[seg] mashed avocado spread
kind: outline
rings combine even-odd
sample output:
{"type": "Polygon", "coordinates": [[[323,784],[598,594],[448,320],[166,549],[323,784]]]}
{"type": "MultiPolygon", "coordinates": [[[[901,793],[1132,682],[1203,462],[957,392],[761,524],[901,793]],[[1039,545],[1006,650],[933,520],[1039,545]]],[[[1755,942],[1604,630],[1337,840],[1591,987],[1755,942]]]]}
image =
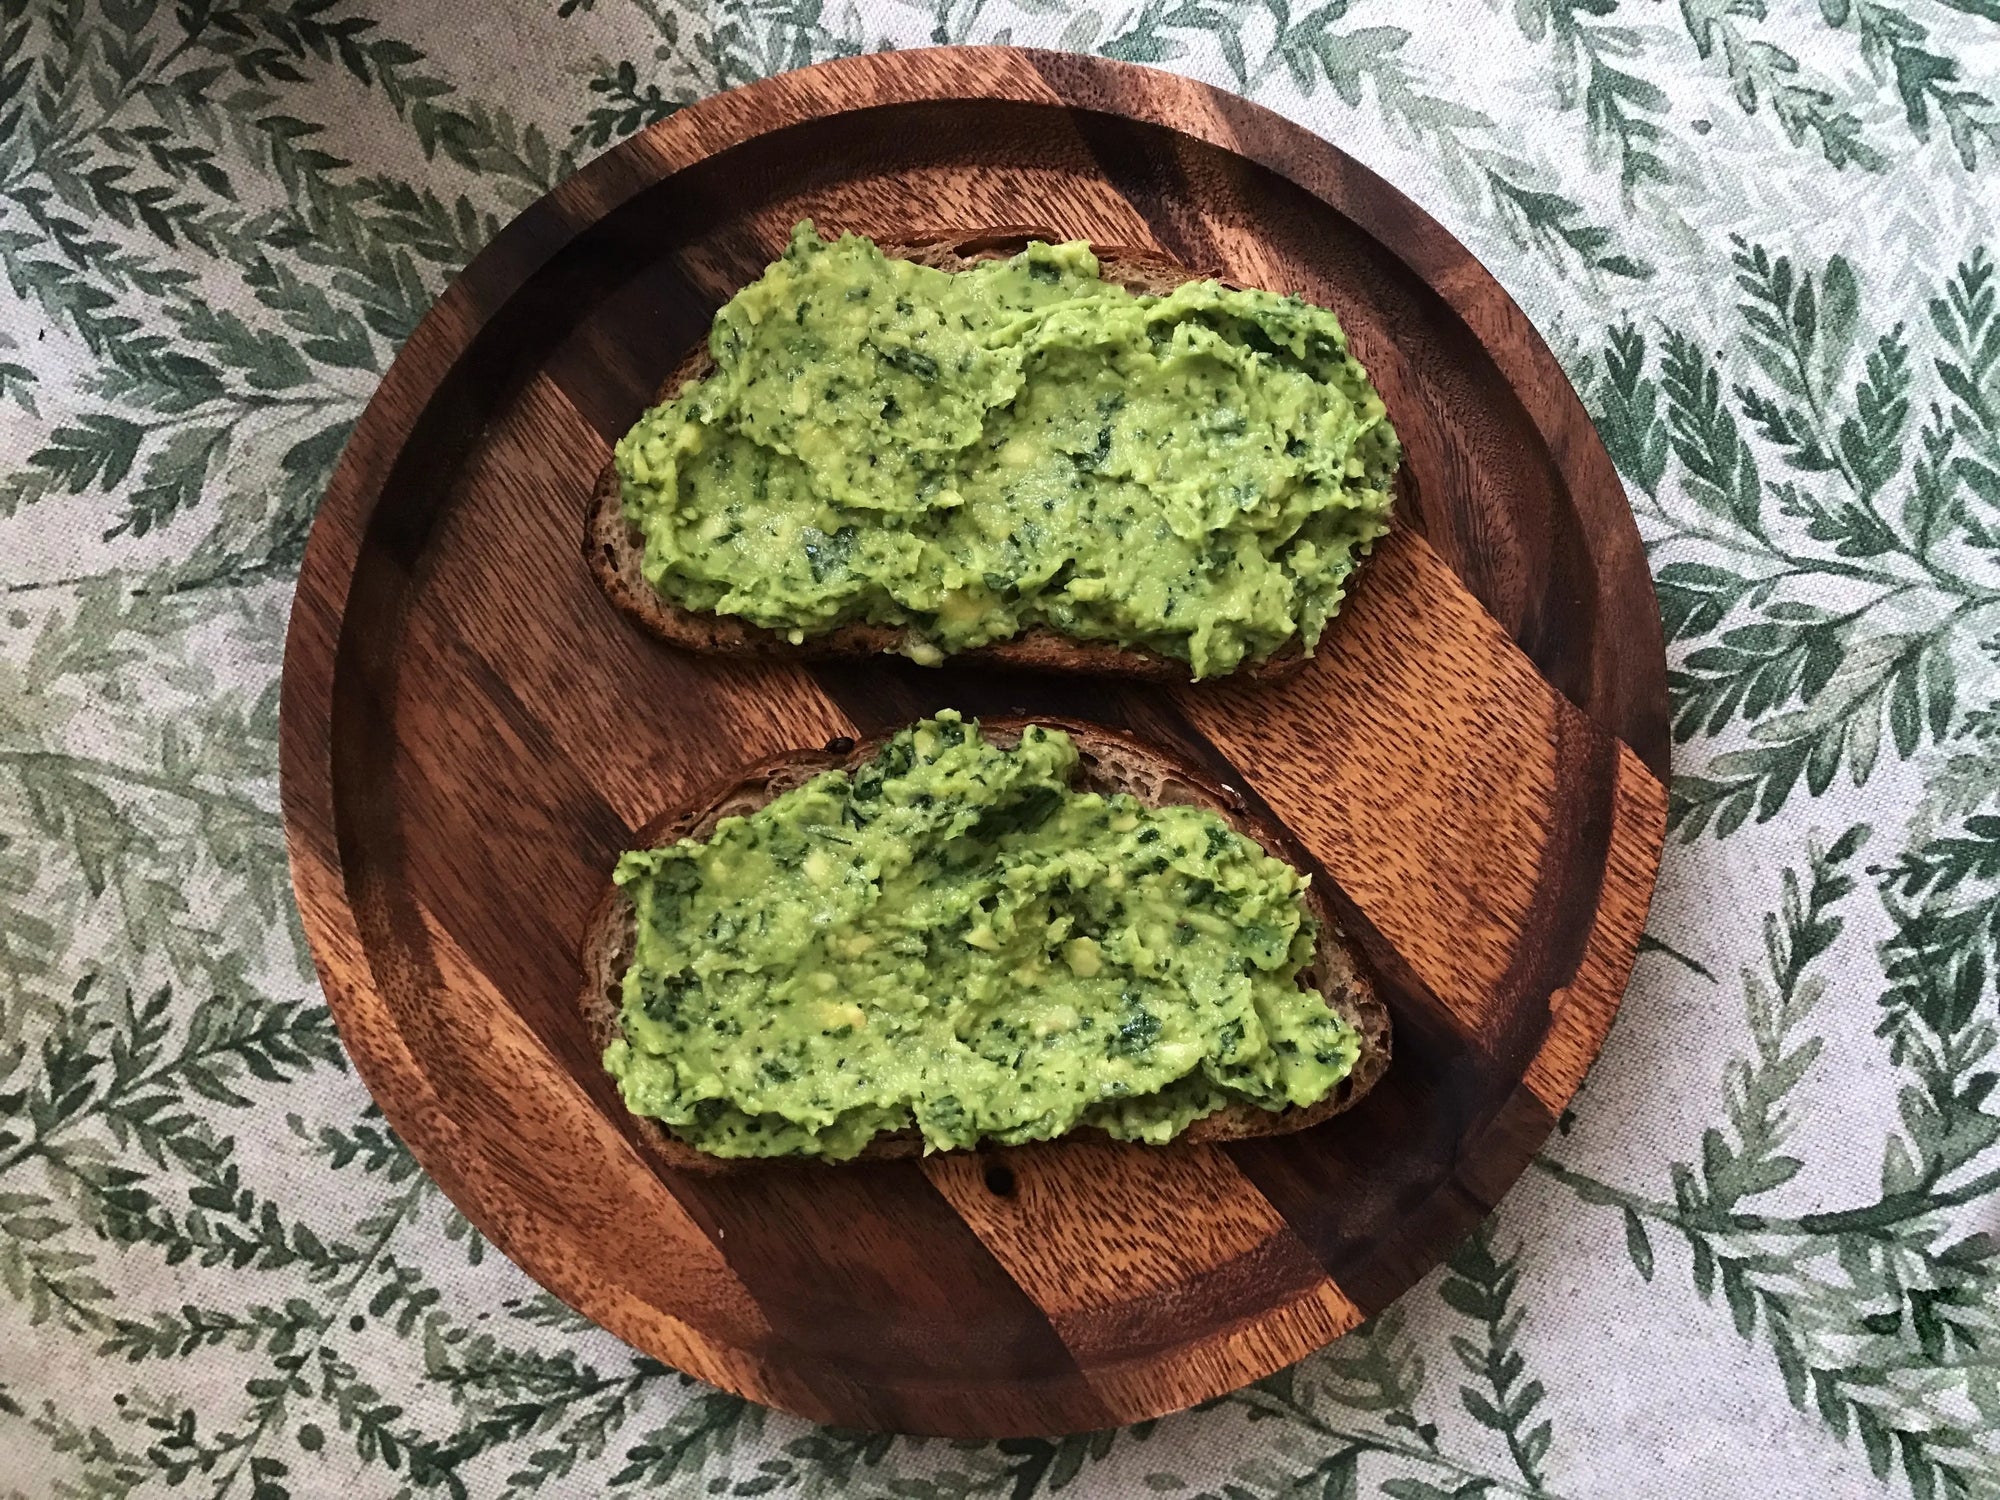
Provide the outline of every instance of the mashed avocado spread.
{"type": "Polygon", "coordinates": [[[637,950],[623,985],[622,1030],[603,1058],[630,1108],[716,1156],[854,1156],[876,1133],[916,1126],[930,1150],[1052,1138],[1085,1123],[1119,1138],[1161,1142],[1228,1103],[1271,1110],[1317,1103],[1353,1068],[1359,1036],[1297,978],[1315,948],[1300,875],[1206,810],[1072,790],[1079,753],[1066,733],[1032,726],[1007,750],[949,711],[897,734],[869,764],[824,773],[748,816],[722,819],[710,840],[624,854],[614,878],[637,908],[637,950]]]}
{"type": "Polygon", "coordinates": [[[709,343],[717,371],[641,417],[615,450],[624,511],[644,534],[643,574],[668,601],[784,632],[794,643],[852,621],[908,627],[908,654],[925,663],[1041,625],[1067,636],[1149,648],[1187,662],[1197,678],[1226,673],[1300,638],[1309,651],[1338,607],[1358,559],[1386,529],[1399,446],[1381,402],[1333,313],[1293,298],[1194,281],[1155,297],[1104,282],[1087,244],[1033,244],[1021,255],[952,274],[888,256],[858,235],[824,243],[808,221],[798,226],[783,257],[718,312],[709,343]]]}

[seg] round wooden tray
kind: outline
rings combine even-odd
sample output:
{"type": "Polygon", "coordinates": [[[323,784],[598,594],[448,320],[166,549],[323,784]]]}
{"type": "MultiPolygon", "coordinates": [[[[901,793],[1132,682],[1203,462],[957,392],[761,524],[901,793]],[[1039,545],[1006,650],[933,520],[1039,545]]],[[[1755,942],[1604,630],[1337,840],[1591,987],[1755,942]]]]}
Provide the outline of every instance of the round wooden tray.
{"type": "Polygon", "coordinates": [[[823,1421],[976,1437],[1103,1428],[1190,1405],[1291,1363],[1384,1306],[1443,1257],[1521,1172],[1600,1049],[1638,945],[1664,832],[1667,717],[1661,632],[1643,551],[1612,466],[1553,357],[1493,279],[1428,216],[1333,147],[1251,103],[1166,74],[1074,55],[970,48],[848,58],[705,101],[614,149],[513,222],[437,303],[387,374],[339,465],[307,550],[287,647],[282,718],[283,802],[299,904],[343,1038],[388,1118],[471,1221],[545,1286],[634,1345],[719,1386],[823,1421]],[[665,372],[802,218],[875,235],[1017,223],[1138,247],[1336,308],[1407,446],[1400,521],[1310,668],[1276,686],[1159,688],[879,663],[809,668],[693,659],[640,635],[602,599],[581,562],[581,514],[593,477],[665,372]],[[942,707],[1089,717],[1175,747],[1271,807],[1312,854],[1394,1010],[1395,1063],[1356,1110],[1306,1134],[1220,1147],[1114,1148],[1071,1143],[838,1169],[793,1164],[708,1178],[656,1172],[641,1154],[577,1015],[578,940],[594,897],[634,827],[748,760],[894,724],[942,707]]]}

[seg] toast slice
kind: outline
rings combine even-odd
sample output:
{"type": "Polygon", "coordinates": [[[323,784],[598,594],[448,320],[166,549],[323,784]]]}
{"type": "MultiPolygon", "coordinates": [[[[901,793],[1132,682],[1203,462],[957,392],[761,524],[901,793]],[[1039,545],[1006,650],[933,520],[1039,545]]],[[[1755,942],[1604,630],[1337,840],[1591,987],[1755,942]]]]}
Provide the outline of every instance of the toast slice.
{"type": "MultiPolygon", "coordinates": [[[[621,488],[615,464],[609,461],[598,477],[588,505],[583,546],[586,565],[613,604],[658,638],[689,651],[737,657],[775,657],[797,660],[861,658],[900,651],[913,633],[903,627],[854,622],[792,644],[783,634],[731,616],[688,610],[662,597],[642,575],[643,537],[623,516],[621,488]]],[[[1033,627],[1016,637],[952,654],[952,662],[1185,683],[1192,676],[1187,663],[1145,648],[1069,638],[1045,627],[1033,627]]],[[[884,254],[949,272],[1022,253],[1031,241],[1060,242],[1069,236],[1033,227],[1005,227],[878,242],[884,254]]],[[[1140,294],[1165,294],[1184,282],[1214,279],[1235,286],[1215,273],[1190,269],[1150,251],[1093,244],[1102,278],[1140,294]]],[[[676,364],[654,397],[661,405],[716,369],[705,340],[676,364]]],[[[1298,668],[1306,658],[1295,640],[1265,659],[1239,668],[1231,678],[1273,679],[1298,668]]]]}
{"type": "MultiPolygon", "coordinates": [[[[1251,1104],[1233,1105],[1198,1120],[1172,1142],[1211,1143],[1293,1133],[1311,1127],[1354,1104],[1376,1083],[1390,1060],[1390,1020],[1354,949],[1335,921],[1322,889],[1308,885],[1304,901],[1320,930],[1316,956],[1299,977],[1361,1035],[1360,1053],[1352,1071],[1327,1097],[1311,1107],[1268,1111],[1251,1104]]],[[[1284,825],[1250,810],[1241,797],[1195,768],[1155,748],[1099,726],[1040,716],[983,720],[979,727],[988,743],[1011,749],[1031,722],[1069,734],[1082,756],[1076,788],[1106,794],[1129,793],[1146,806],[1191,805],[1210,809],[1273,856],[1301,869],[1305,861],[1284,825]]],[[[835,741],[822,751],[796,751],[764,761],[641,829],[637,841],[648,848],[708,837],[724,817],[749,814],[831,768],[857,768],[875,756],[889,735],[858,743],[835,741]]],[[[598,1053],[621,1036],[622,980],[633,958],[637,915],[630,899],[610,881],[585,930],[581,956],[585,980],[579,1003],[598,1053]]],[[[740,1170],[798,1158],[727,1159],[710,1155],[680,1140],[654,1119],[633,1116],[641,1142],[661,1165],[675,1169],[710,1171],[740,1170]]],[[[913,1128],[877,1136],[853,1161],[914,1157],[923,1153],[923,1140],[913,1128]]],[[[1061,1139],[1110,1139],[1094,1127],[1081,1127],[1061,1139]]]]}

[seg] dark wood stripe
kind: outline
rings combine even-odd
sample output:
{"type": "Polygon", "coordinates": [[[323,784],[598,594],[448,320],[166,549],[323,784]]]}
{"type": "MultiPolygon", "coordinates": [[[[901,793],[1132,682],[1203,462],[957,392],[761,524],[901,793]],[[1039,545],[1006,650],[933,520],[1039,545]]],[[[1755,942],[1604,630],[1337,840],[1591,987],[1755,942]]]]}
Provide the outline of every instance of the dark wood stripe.
{"type": "Polygon", "coordinates": [[[979,1411],[1002,1430],[1035,1431],[1059,1420],[1097,1427],[1114,1424],[1052,1324],[912,1162],[895,1162],[833,1169],[806,1162],[749,1174],[673,1174],[672,1190],[735,1266],[778,1334],[802,1356],[839,1367],[864,1389],[867,1408],[854,1419],[893,1430],[937,1430],[940,1399],[954,1407],[960,1426],[971,1428],[979,1411]]]}
{"type": "Polygon", "coordinates": [[[1302,1137],[1236,1142],[1224,1148],[1246,1176],[1282,1214],[1352,1301],[1372,1315],[1402,1292],[1422,1269],[1405,1276],[1414,1257],[1405,1247],[1450,1245],[1493,1205],[1470,1198],[1449,1164],[1472,1161],[1496,1114],[1486,1060],[1473,1042],[1444,1018],[1405,1011],[1397,1013],[1393,1065],[1380,1083],[1354,1108],[1302,1137]]]}
{"type": "Polygon", "coordinates": [[[463,300],[485,325],[499,321],[509,300],[519,293],[526,278],[536,274],[569,249],[582,226],[573,221],[554,198],[542,198],[511,220],[468,266],[453,285],[451,297],[463,300]]]}
{"type": "Polygon", "coordinates": [[[976,718],[1034,714],[1087,720],[1116,728],[1133,728],[1131,702],[1146,691],[1111,681],[954,665],[941,669],[919,667],[899,657],[883,656],[865,661],[813,663],[808,670],[821,689],[867,734],[876,734],[951,707],[976,718]]]}
{"type": "Polygon", "coordinates": [[[1503,377],[1470,329],[1446,315],[1437,319],[1436,347],[1427,349],[1421,410],[1395,419],[1403,426],[1430,423],[1434,443],[1441,437],[1452,462],[1465,466],[1464,475],[1428,477],[1407,518],[1450,563],[1453,570],[1521,648],[1549,684],[1579,707],[1590,703],[1599,638],[1597,591],[1588,542],[1575,511],[1551,499],[1565,494],[1564,479],[1525,410],[1507,393],[1503,377]]]}
{"type": "Polygon", "coordinates": [[[379,882],[386,892],[377,911],[395,919],[391,930],[374,936],[393,947],[410,943],[416,906],[431,910],[470,957],[510,998],[542,1039],[574,1065],[596,1072],[596,1060],[577,1024],[578,936],[616,854],[631,838],[630,826],[566,760],[549,755],[547,729],[510,691],[503,676],[446,626],[408,630],[395,657],[341,679],[376,698],[378,711],[341,713],[333,774],[341,790],[341,861],[350,883],[379,882]],[[389,728],[404,721],[405,672],[428,683],[426,733],[391,735],[389,728]],[[495,887],[517,893],[505,902],[491,899],[495,887]]]}
{"type": "Polygon", "coordinates": [[[1224,259],[1200,214],[1201,193],[1193,191],[1177,153],[1161,149],[1157,132],[1109,112],[1073,110],[1070,119],[1104,177],[1143,219],[1162,248],[1183,265],[1207,271],[1221,267],[1224,259]]]}
{"type": "Polygon", "coordinates": [[[547,373],[608,445],[616,442],[653,401],[664,378],[683,353],[703,343],[720,300],[689,275],[675,256],[663,253],[608,294],[600,304],[576,323],[574,332],[553,351],[546,366],[547,373]]]}
{"type": "Polygon", "coordinates": [[[1379,1312],[1426,1273],[1492,1210],[1546,1138],[1555,1120],[1524,1087],[1512,1092],[1483,1126],[1450,1140],[1433,1123],[1453,1108],[1448,1074],[1413,1088],[1410,1076],[1434,1061],[1427,1046],[1407,1047],[1401,1032],[1396,1045],[1405,1054],[1385,1079],[1353,1112],[1299,1140],[1300,1149],[1284,1150],[1282,1141],[1247,1141],[1226,1147],[1239,1166],[1317,1251],[1323,1263],[1341,1265],[1340,1285],[1369,1315],[1379,1312]],[[1444,1173],[1422,1177],[1399,1170],[1403,1151],[1443,1151],[1444,1173]],[[1383,1148],[1390,1139],[1400,1143],[1393,1153],[1383,1148]]]}

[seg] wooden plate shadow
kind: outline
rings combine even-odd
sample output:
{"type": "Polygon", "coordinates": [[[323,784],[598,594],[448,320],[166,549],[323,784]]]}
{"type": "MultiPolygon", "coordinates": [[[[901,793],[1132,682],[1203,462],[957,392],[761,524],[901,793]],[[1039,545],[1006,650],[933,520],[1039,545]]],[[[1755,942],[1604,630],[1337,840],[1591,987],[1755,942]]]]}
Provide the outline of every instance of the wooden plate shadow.
{"type": "Polygon", "coordinates": [[[711,1383],[825,1421],[978,1437],[1102,1428],[1190,1405],[1292,1362],[1385,1305],[1439,1260],[1522,1171],[1601,1046],[1637,948],[1664,830],[1667,722],[1661,630],[1642,549],[1612,466],[1554,359],[1495,281],[1425,214],[1333,147],[1246,101],[1162,73],[1070,55],[971,48],[849,58],[709,100],[620,145],[518,218],[439,300],[387,374],[338,467],[307,551],[288,643],[282,716],[283,801],[299,903],[343,1038],[388,1118],[472,1222],[547,1287],[630,1342],[711,1383]],[[1025,223],[1141,246],[1339,310],[1409,449],[1398,528],[1310,669],[1276,688],[1153,689],[882,663],[814,669],[692,660],[638,635],[597,595],[580,560],[580,511],[593,475],[667,368],[803,217],[869,233],[1025,223]],[[946,706],[1089,717],[1176,745],[1271,807],[1311,852],[1379,973],[1397,1023],[1395,1066],[1363,1107],[1305,1135],[1220,1148],[1043,1147],[851,1169],[788,1167],[712,1179],[657,1173],[635,1147],[574,1011],[577,942],[596,888],[634,827],[742,762],[946,706]]]}

